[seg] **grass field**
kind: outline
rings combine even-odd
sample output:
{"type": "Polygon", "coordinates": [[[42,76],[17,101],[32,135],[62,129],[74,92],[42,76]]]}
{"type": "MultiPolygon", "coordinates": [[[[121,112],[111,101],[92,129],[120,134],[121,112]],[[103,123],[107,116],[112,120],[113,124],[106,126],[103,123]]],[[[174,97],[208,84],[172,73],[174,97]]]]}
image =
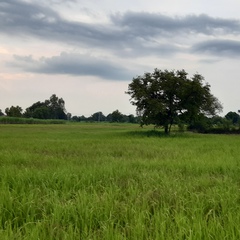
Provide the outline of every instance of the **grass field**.
{"type": "Polygon", "coordinates": [[[170,239],[240,239],[240,135],[206,135],[187,133],[165,136],[145,128],[141,129],[138,125],[122,124],[66,124],[64,125],[0,125],[0,240],[7,240],[38,239],[45,240],[68,239],[72,240],[109,239],[163,240],[170,239]]]}

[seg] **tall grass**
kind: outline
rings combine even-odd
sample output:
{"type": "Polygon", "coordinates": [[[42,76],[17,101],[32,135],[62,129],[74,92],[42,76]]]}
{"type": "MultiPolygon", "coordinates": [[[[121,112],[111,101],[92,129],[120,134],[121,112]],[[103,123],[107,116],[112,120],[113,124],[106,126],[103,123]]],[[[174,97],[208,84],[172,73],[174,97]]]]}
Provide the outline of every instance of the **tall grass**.
{"type": "Polygon", "coordinates": [[[239,223],[240,219],[240,163],[239,148],[240,140],[239,136],[218,135],[176,134],[168,137],[140,128],[136,125],[122,124],[70,124],[68,125],[0,125],[0,239],[125,239],[240,239],[239,223]]]}
{"type": "Polygon", "coordinates": [[[0,124],[65,124],[66,122],[65,120],[53,119],[41,119],[29,118],[15,117],[11,117],[3,116],[1,117],[0,118],[0,124]]]}

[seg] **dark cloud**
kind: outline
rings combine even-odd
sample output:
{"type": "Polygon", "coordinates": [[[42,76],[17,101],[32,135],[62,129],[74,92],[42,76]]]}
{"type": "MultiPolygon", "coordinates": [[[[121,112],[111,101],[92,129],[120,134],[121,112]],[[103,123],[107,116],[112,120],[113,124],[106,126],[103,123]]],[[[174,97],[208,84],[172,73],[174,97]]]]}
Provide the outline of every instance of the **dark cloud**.
{"type": "Polygon", "coordinates": [[[77,0],[66,0],[68,1],[64,0],[47,0],[48,5],[49,3],[56,4],[67,4],[73,2],[77,2],[77,0]]]}
{"type": "Polygon", "coordinates": [[[192,49],[193,53],[205,53],[213,55],[225,57],[226,56],[232,57],[230,56],[235,56],[239,57],[240,53],[240,41],[226,40],[212,40],[208,41],[205,41],[198,44],[194,45],[192,49]]]}
{"type": "MultiPolygon", "coordinates": [[[[34,2],[26,2],[18,0],[1,0],[0,5],[0,34],[9,35],[15,39],[19,39],[34,38],[55,43],[63,43],[76,49],[81,48],[85,48],[91,52],[98,51],[103,52],[107,51],[109,55],[114,55],[114,59],[128,57],[134,59],[140,57],[147,57],[151,56],[164,57],[178,53],[189,52],[194,54],[205,53],[218,56],[239,56],[240,50],[240,42],[227,40],[219,40],[222,37],[230,33],[237,36],[240,34],[240,24],[239,20],[229,19],[213,18],[206,15],[168,16],[163,14],[140,12],[127,12],[123,14],[114,14],[110,16],[108,23],[95,22],[89,23],[78,21],[72,21],[64,18],[51,6],[63,0],[52,0],[49,6],[34,2]],[[201,39],[197,40],[199,35],[204,35],[205,40],[210,37],[219,39],[201,42],[201,39]]],[[[94,57],[87,55],[61,53],[63,54],[49,58],[43,58],[36,60],[30,56],[25,57],[19,56],[15,56],[15,61],[10,65],[30,72],[54,74],[64,74],[80,76],[97,76],[104,79],[127,80],[131,79],[134,75],[131,71],[110,59],[94,57]]]]}
{"type": "Polygon", "coordinates": [[[118,63],[114,63],[111,59],[102,59],[94,57],[88,55],[74,54],[66,53],[62,53],[58,56],[56,56],[49,58],[42,58],[38,60],[34,60],[31,56],[14,56],[15,61],[8,64],[13,67],[17,67],[25,71],[38,73],[53,74],[61,74],[81,76],[96,76],[108,80],[129,80],[133,77],[133,73],[120,65],[118,63]]]}
{"type": "Polygon", "coordinates": [[[48,25],[51,29],[52,24],[60,21],[60,16],[54,11],[48,8],[33,5],[33,4],[23,2],[15,0],[8,0],[6,1],[4,0],[0,2],[0,28],[2,33],[12,34],[19,35],[23,35],[28,34],[26,35],[38,34],[40,35],[41,30],[44,31],[48,25]]]}
{"type": "Polygon", "coordinates": [[[219,32],[225,33],[230,32],[239,34],[240,30],[240,22],[237,20],[232,20],[217,18],[213,18],[203,14],[201,15],[190,15],[182,17],[172,17],[161,14],[141,12],[141,13],[128,12],[124,14],[116,14],[111,17],[112,21],[117,25],[123,27],[127,27],[132,30],[136,34],[146,35],[149,36],[163,34],[170,34],[170,35],[178,33],[184,34],[195,33],[200,33],[208,35],[212,35],[219,32]]]}
{"type": "Polygon", "coordinates": [[[108,24],[76,22],[67,20],[62,17],[55,11],[46,6],[23,2],[18,0],[2,0],[0,3],[0,33],[4,34],[8,34],[15,37],[22,36],[24,37],[29,36],[39,38],[50,41],[62,42],[66,44],[73,44],[80,47],[97,48],[113,51],[116,54],[137,55],[155,54],[155,55],[172,53],[182,50],[179,46],[177,48],[177,36],[187,37],[191,34],[201,33],[208,35],[232,33],[240,34],[240,24],[238,20],[232,20],[216,18],[212,18],[206,15],[193,15],[182,17],[172,17],[161,14],[140,12],[128,12],[124,14],[117,14],[110,16],[108,24]],[[175,37],[175,42],[171,39],[175,37]]]}
{"type": "Polygon", "coordinates": [[[98,24],[91,25],[86,23],[76,22],[71,22],[64,19],[56,12],[48,8],[41,6],[14,0],[8,0],[0,2],[0,28],[2,33],[4,33],[16,36],[34,36],[46,40],[50,41],[65,42],[66,44],[73,43],[81,45],[82,44],[104,44],[104,40],[113,38],[114,34],[110,34],[108,30],[98,24]]]}

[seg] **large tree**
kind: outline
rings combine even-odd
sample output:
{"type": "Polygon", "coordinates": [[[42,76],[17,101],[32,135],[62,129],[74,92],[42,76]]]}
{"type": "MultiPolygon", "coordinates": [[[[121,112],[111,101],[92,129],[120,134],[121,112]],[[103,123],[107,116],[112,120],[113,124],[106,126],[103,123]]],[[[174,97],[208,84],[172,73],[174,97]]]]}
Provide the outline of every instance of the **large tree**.
{"type": "Polygon", "coordinates": [[[188,78],[187,73],[183,70],[173,71],[155,69],[153,73],[145,73],[144,75],[133,78],[132,82],[129,84],[127,94],[131,95],[131,103],[137,107],[137,111],[141,116],[141,125],[155,124],[157,126],[163,126],[165,130],[165,133],[169,133],[171,129],[172,124],[181,120],[190,124],[194,124],[201,116],[214,116],[217,112],[222,110],[222,107],[218,99],[211,94],[209,84],[205,83],[204,78],[199,74],[195,74],[192,78],[188,78]]]}

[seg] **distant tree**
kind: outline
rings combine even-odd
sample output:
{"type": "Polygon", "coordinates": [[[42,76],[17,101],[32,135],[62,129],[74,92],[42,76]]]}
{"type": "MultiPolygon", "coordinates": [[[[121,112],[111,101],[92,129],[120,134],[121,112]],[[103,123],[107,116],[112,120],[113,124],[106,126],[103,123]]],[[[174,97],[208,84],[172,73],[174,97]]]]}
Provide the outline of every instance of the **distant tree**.
{"type": "Polygon", "coordinates": [[[122,113],[118,111],[120,110],[116,110],[106,116],[106,121],[111,122],[122,122],[137,123],[138,121],[138,117],[136,117],[132,114],[128,115],[122,114],[122,113]]]}
{"type": "Polygon", "coordinates": [[[0,108],[0,116],[4,116],[4,114],[0,108]]]}
{"type": "Polygon", "coordinates": [[[220,116],[216,116],[218,115],[214,116],[211,118],[211,123],[214,125],[219,125],[223,124],[223,123],[225,120],[225,118],[220,116]]]}
{"type": "Polygon", "coordinates": [[[131,115],[128,115],[128,122],[133,123],[137,123],[137,119],[133,114],[129,114],[131,115]]]}
{"type": "Polygon", "coordinates": [[[125,123],[129,122],[129,117],[127,115],[123,114],[122,115],[122,120],[121,118],[120,122],[125,122],[125,123]]]}
{"type": "Polygon", "coordinates": [[[133,78],[132,82],[129,84],[127,94],[131,95],[131,103],[137,107],[137,112],[141,113],[141,125],[155,124],[157,126],[163,126],[165,130],[165,133],[169,133],[171,129],[172,124],[179,122],[181,120],[193,126],[204,116],[214,116],[217,112],[222,110],[222,107],[218,100],[210,92],[210,85],[204,82],[204,78],[199,74],[195,74],[192,78],[188,78],[185,70],[173,71],[155,69],[153,73],[145,73],[144,75],[133,78]]]}
{"type": "Polygon", "coordinates": [[[116,110],[112,112],[111,115],[111,122],[122,122],[123,121],[123,117],[124,117],[122,113],[120,112],[118,111],[120,110],[116,110]]]}
{"type": "Polygon", "coordinates": [[[79,122],[80,121],[78,116],[74,116],[76,115],[72,116],[71,120],[75,122],[79,122]]]}
{"type": "Polygon", "coordinates": [[[67,120],[71,120],[72,116],[72,114],[71,113],[67,113],[67,120]]]}
{"type": "Polygon", "coordinates": [[[54,93],[50,98],[49,100],[46,100],[43,102],[38,101],[31,106],[27,108],[24,114],[25,117],[29,117],[43,119],[67,119],[67,116],[65,107],[65,103],[63,99],[62,98],[58,98],[54,93]]]}
{"type": "Polygon", "coordinates": [[[62,98],[58,98],[54,93],[50,98],[50,100],[44,101],[48,103],[49,103],[49,107],[51,110],[51,118],[54,119],[67,119],[66,111],[65,107],[65,103],[63,99],[62,98]]]}
{"type": "Polygon", "coordinates": [[[231,112],[228,112],[225,116],[226,119],[231,121],[233,125],[234,124],[235,125],[239,123],[240,118],[239,114],[238,114],[235,112],[229,111],[231,112]]]}
{"type": "Polygon", "coordinates": [[[10,108],[6,108],[5,111],[6,115],[12,117],[22,117],[22,111],[23,111],[21,107],[17,106],[16,107],[12,106],[10,108]]]}
{"type": "Polygon", "coordinates": [[[74,116],[70,119],[73,121],[78,122],[82,121],[86,121],[86,118],[83,114],[82,116],[74,116]]]}
{"type": "Polygon", "coordinates": [[[106,117],[104,115],[100,110],[99,112],[97,112],[91,115],[90,120],[93,121],[99,122],[107,120],[106,119],[106,117]]]}
{"type": "Polygon", "coordinates": [[[43,119],[50,119],[51,117],[51,111],[48,105],[44,102],[42,102],[38,101],[31,106],[25,110],[24,116],[30,118],[30,117],[34,118],[43,119]]]}
{"type": "Polygon", "coordinates": [[[106,117],[106,121],[111,122],[112,122],[112,113],[108,114],[106,117]]]}
{"type": "Polygon", "coordinates": [[[86,121],[87,119],[88,118],[83,115],[81,115],[80,117],[79,115],[79,120],[82,121],[86,121]]]}

